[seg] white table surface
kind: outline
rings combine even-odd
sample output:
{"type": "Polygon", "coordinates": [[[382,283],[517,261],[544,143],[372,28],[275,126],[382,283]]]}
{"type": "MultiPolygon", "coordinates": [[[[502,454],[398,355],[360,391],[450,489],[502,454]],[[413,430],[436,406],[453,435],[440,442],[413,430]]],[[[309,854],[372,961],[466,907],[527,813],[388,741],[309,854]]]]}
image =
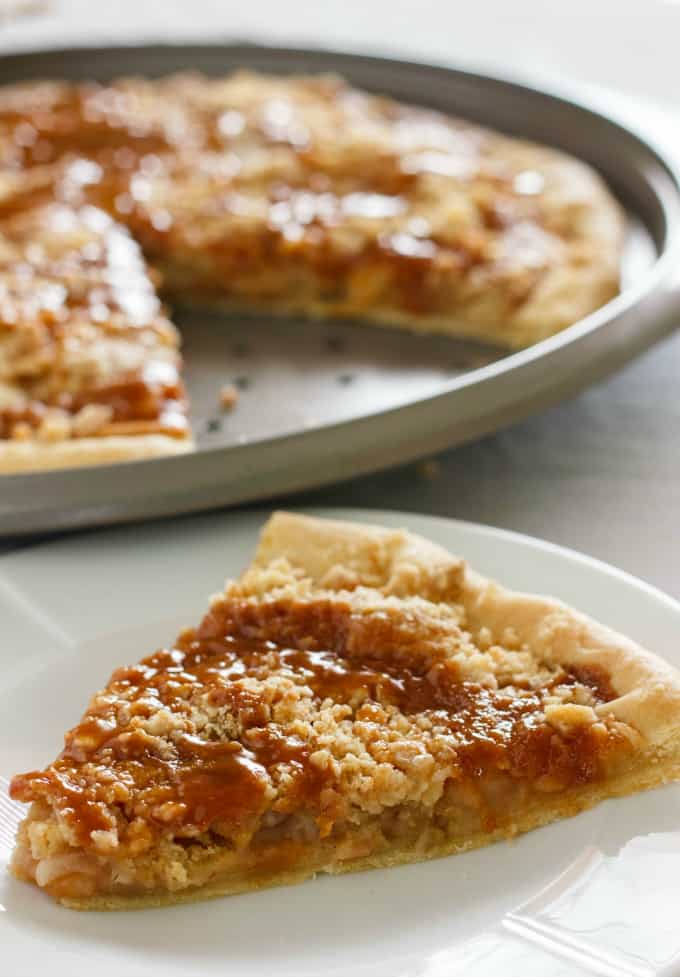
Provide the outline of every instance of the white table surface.
{"type": "MultiPolygon", "coordinates": [[[[472,445],[448,451],[429,464],[412,465],[306,495],[302,502],[396,508],[453,516],[493,524],[543,537],[599,557],[641,577],[680,598],[680,334],[676,333],[616,376],[546,413],[472,445]]],[[[574,0],[560,4],[543,0],[475,0],[474,4],[440,0],[396,3],[392,0],[305,1],[251,0],[246,4],[216,0],[119,0],[114,4],[99,4],[86,0],[53,0],[47,12],[0,26],[0,50],[144,40],[256,39],[402,54],[569,85],[603,86],[637,98],[637,109],[646,125],[656,116],[640,97],[665,109],[668,121],[660,127],[680,130],[680,79],[676,49],[680,35],[680,0],[574,0]]]]}

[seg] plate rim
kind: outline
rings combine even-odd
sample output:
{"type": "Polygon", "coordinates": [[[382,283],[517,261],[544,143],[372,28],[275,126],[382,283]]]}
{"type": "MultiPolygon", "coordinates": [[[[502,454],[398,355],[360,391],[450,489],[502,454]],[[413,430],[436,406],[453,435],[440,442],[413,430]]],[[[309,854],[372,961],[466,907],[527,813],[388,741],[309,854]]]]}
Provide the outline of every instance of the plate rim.
{"type": "MultiPolygon", "coordinates": [[[[464,531],[469,530],[488,539],[498,538],[545,551],[569,562],[583,565],[623,583],[640,589],[653,599],[680,617],[680,600],[653,584],[634,574],[598,557],[536,535],[491,524],[441,514],[394,508],[378,508],[363,506],[308,505],[287,505],[283,511],[326,519],[349,521],[357,517],[360,523],[380,526],[380,519],[386,515],[389,520],[404,520],[403,528],[410,532],[421,533],[421,529],[411,529],[407,523],[412,519],[435,525],[451,525],[464,531]]],[[[107,545],[107,537],[135,532],[133,525],[125,524],[105,527],[97,531],[69,534],[26,544],[15,550],[0,554],[0,572],[9,564],[29,559],[46,551],[77,546],[82,543],[86,545],[107,545]]],[[[197,515],[196,520],[249,518],[255,521],[264,520],[281,509],[275,506],[259,505],[240,509],[225,509],[197,515]]],[[[152,521],[146,525],[158,532],[170,532],[182,523],[192,524],[192,515],[179,516],[175,521],[152,521]]],[[[512,587],[511,583],[503,582],[504,586],[512,587]]]]}

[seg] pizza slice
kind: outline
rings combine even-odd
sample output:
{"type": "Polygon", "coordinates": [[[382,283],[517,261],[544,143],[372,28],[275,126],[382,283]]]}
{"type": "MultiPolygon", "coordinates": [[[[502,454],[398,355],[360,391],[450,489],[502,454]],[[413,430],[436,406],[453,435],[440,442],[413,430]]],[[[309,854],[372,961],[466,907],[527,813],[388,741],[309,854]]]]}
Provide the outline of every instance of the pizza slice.
{"type": "Polygon", "coordinates": [[[680,674],[639,646],[554,600],[515,593],[483,578],[438,546],[408,533],[278,513],[266,525],[252,567],[216,597],[200,625],[181,634],[175,644],[115,673],[66,737],[63,752],[46,770],[17,775],[10,786],[13,799],[32,804],[19,832],[11,871],[71,908],[110,909],[165,905],[304,880],[314,875],[390,866],[460,852],[525,832],[609,798],[666,783],[680,773],[680,674]]]}
{"type": "MultiPolygon", "coordinates": [[[[42,199],[12,212],[6,198],[0,232],[0,472],[15,472],[140,458],[188,450],[192,446],[184,387],[180,377],[179,335],[164,314],[138,247],[126,230],[100,209],[86,204],[72,206],[42,199]]],[[[80,174],[87,176],[88,161],[80,160],[80,174]]]]}

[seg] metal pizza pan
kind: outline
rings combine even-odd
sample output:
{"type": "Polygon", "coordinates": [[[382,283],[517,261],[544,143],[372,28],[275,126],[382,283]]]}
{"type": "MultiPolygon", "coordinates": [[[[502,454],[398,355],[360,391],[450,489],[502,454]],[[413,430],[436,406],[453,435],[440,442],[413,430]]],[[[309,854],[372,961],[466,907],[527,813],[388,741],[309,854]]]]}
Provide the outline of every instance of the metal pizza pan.
{"type": "Polygon", "coordinates": [[[589,104],[502,79],[439,66],[323,50],[296,50],[244,44],[154,45],[19,53],[0,57],[0,83],[38,78],[107,79],[123,75],[157,76],[180,70],[196,70],[219,76],[241,66],[267,72],[338,72],[360,87],[471,119],[516,135],[559,147],[591,163],[600,171],[628,213],[628,229],[622,292],[615,300],[559,334],[515,354],[442,337],[423,337],[355,324],[257,316],[226,317],[177,309],[174,316],[182,331],[197,451],[190,455],[71,470],[3,476],[0,482],[0,534],[10,536],[151,518],[271,498],[389,467],[487,434],[557,402],[617,368],[671,330],[680,319],[680,166],[674,157],[632,127],[589,104]],[[219,389],[231,382],[240,393],[235,410],[225,413],[219,406],[219,389]]]}

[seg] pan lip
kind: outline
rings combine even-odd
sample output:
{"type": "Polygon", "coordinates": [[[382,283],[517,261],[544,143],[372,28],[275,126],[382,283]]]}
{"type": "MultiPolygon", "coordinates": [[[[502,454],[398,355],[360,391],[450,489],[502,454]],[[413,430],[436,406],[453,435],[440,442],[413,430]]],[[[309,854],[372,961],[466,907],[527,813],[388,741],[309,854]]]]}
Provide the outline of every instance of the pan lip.
{"type": "MultiPolygon", "coordinates": [[[[433,61],[424,61],[407,54],[401,58],[396,52],[370,53],[360,50],[345,50],[319,45],[271,44],[257,40],[228,38],[207,43],[194,39],[186,43],[162,39],[142,43],[86,44],[20,49],[0,54],[0,83],[59,76],[41,69],[39,61],[73,61],[84,55],[94,59],[119,56],[133,63],[137,59],[181,55],[191,61],[212,54],[243,55],[244,62],[256,55],[272,58],[271,70],[276,70],[276,60],[300,59],[303,71],[305,59],[313,58],[345,63],[347,71],[353,66],[388,70],[404,69],[417,75],[457,79],[473,86],[510,89],[520,97],[550,102],[560,109],[589,117],[597,124],[614,129],[645,155],[648,169],[644,179],[662,220],[662,233],[654,234],[656,257],[635,283],[626,286],[620,295],[566,329],[523,350],[510,353],[495,362],[473,369],[445,383],[437,392],[351,418],[334,421],[307,430],[254,439],[246,444],[202,446],[191,456],[151,459],[76,469],[86,477],[101,478],[110,473],[150,471],[149,465],[171,472],[191,460],[213,462],[220,456],[238,457],[239,451],[265,450],[274,443],[281,444],[320,434],[335,438],[344,430],[434,402],[452,402],[472,387],[480,388],[501,378],[537,367],[537,361],[553,359],[568,347],[577,346],[603,327],[636,309],[665,285],[677,278],[680,265],[680,154],[676,160],[664,144],[644,127],[602,107],[596,94],[546,82],[433,61]],[[32,61],[38,62],[34,71],[25,72],[32,61]],[[13,77],[21,66],[20,78],[13,77]]],[[[3,475],[4,486],[35,485],[35,476],[48,474],[51,481],[75,472],[69,470],[3,475]]],[[[672,293],[674,309],[680,313],[680,280],[672,293]]],[[[114,504],[124,510],[125,499],[114,504]]],[[[148,73],[143,66],[139,74],[148,73]]]]}

